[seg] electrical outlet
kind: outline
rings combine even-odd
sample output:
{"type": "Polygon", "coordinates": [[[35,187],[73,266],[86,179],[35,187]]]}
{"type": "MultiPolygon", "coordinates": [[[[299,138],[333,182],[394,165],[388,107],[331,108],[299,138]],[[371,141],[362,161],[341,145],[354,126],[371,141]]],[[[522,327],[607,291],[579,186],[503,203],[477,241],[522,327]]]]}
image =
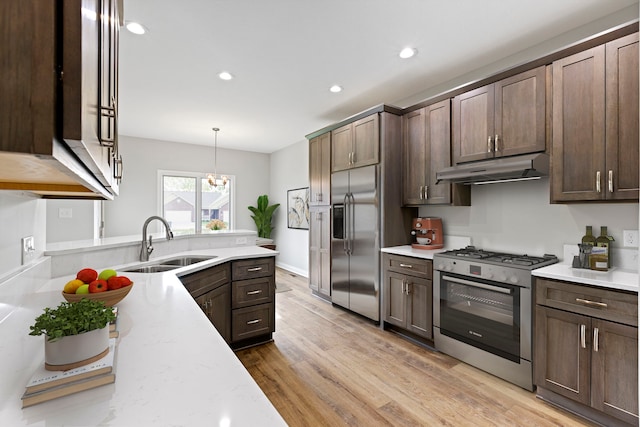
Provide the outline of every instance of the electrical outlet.
{"type": "Polygon", "coordinates": [[[240,245],[247,244],[247,238],[245,237],[237,237],[236,240],[236,245],[240,245]]]}
{"type": "Polygon", "coordinates": [[[68,219],[73,217],[73,212],[72,208],[59,208],[59,218],[66,218],[68,219]]]}
{"type": "Polygon", "coordinates": [[[623,246],[626,247],[638,247],[639,231],[637,230],[623,230],[623,246]]]}
{"type": "Polygon", "coordinates": [[[35,256],[35,244],[33,236],[28,236],[21,239],[21,261],[22,265],[26,264],[33,260],[35,256]]]}

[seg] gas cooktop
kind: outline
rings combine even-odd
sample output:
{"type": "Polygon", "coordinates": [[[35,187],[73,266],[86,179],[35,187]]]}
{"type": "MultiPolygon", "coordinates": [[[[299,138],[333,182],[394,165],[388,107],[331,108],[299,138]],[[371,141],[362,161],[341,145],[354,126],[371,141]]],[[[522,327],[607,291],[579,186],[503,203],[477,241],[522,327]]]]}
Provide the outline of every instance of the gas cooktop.
{"type": "Polygon", "coordinates": [[[483,262],[502,265],[511,265],[520,268],[528,268],[532,269],[556,263],[558,262],[558,258],[554,255],[548,254],[541,256],[530,256],[526,254],[512,254],[478,249],[473,246],[468,246],[462,249],[450,250],[435,255],[450,258],[455,258],[473,260],[479,262],[483,262]]]}

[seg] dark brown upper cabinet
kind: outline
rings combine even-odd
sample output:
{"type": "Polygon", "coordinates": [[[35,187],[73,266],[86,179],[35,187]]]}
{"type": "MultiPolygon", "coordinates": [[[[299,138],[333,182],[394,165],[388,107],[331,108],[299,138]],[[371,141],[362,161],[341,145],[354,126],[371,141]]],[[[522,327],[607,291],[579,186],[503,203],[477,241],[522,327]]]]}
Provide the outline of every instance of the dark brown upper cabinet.
{"type": "Polygon", "coordinates": [[[553,126],[551,196],[553,202],[621,200],[638,201],[638,144],[639,139],[638,128],[638,34],[634,33],[553,62],[553,126]]]}
{"type": "Polygon", "coordinates": [[[332,172],[360,167],[379,163],[380,139],[378,114],[373,114],[336,129],[331,132],[331,154],[332,158],[331,167],[332,172]]]}
{"type": "Polygon", "coordinates": [[[545,123],[546,99],[546,71],[543,65],[488,85],[461,94],[453,98],[453,159],[455,164],[485,159],[544,151],[546,147],[546,127],[545,123]]]}
{"type": "Polygon", "coordinates": [[[422,205],[445,205],[449,204],[470,205],[470,192],[469,187],[454,184],[444,183],[436,184],[436,171],[451,166],[451,103],[450,98],[408,113],[403,116],[404,166],[403,200],[405,205],[411,206],[422,205]]]}
{"type": "Polygon", "coordinates": [[[8,0],[0,3],[0,15],[6,25],[0,26],[0,52],[4,59],[0,63],[0,73],[3,77],[0,87],[0,95],[4,102],[0,108],[0,189],[28,191],[44,197],[112,199],[117,192],[122,160],[117,153],[117,58],[120,2],[116,0],[70,0],[60,1],[8,0]]]}

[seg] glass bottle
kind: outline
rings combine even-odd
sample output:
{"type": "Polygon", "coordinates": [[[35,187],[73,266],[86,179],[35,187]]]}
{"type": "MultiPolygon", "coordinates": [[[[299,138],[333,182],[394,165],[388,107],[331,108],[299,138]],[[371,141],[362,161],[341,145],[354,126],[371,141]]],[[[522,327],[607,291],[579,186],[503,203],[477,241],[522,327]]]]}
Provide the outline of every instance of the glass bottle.
{"type": "Polygon", "coordinates": [[[582,238],[581,242],[584,244],[588,244],[592,246],[596,246],[596,238],[593,236],[592,231],[592,226],[586,226],[586,233],[582,238]]]}
{"type": "Polygon", "coordinates": [[[600,234],[596,239],[596,247],[601,247],[605,248],[605,254],[607,257],[607,267],[609,268],[611,267],[610,238],[607,234],[608,233],[607,226],[601,226],[601,230],[600,234]]]}

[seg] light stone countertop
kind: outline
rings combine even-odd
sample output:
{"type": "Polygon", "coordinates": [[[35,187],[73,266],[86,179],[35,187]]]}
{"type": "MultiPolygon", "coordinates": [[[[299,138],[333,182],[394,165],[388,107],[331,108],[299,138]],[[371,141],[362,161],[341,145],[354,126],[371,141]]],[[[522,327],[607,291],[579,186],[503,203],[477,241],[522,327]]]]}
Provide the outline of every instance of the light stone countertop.
{"type": "MultiPolygon", "coordinates": [[[[36,273],[12,279],[15,285],[29,288],[24,297],[17,296],[8,283],[0,284],[0,379],[0,418],[6,426],[95,426],[286,426],[284,421],[175,275],[195,271],[188,266],[168,272],[152,274],[124,273],[134,281],[134,287],[126,298],[119,304],[117,360],[115,383],[22,409],[20,398],[31,375],[44,358],[43,337],[28,336],[29,327],[45,307],[54,307],[63,300],[61,289],[72,276],[64,276],[42,281],[41,285],[34,284],[38,277],[36,273]]],[[[254,246],[191,251],[174,254],[217,255],[215,259],[203,263],[204,268],[235,259],[274,256],[277,252],[254,246]]]]}
{"type": "Polygon", "coordinates": [[[619,268],[614,268],[606,272],[597,271],[586,269],[573,268],[569,265],[564,263],[559,263],[537,269],[532,272],[533,276],[537,277],[567,281],[580,284],[591,285],[605,288],[629,291],[638,293],[639,285],[639,277],[637,271],[627,270],[619,268]]]}
{"type": "MultiPolygon", "coordinates": [[[[607,272],[602,272],[585,269],[576,269],[564,263],[558,263],[548,266],[539,268],[532,271],[532,276],[537,277],[567,281],[573,283],[589,285],[612,289],[629,291],[638,293],[639,288],[639,276],[637,271],[626,268],[615,267],[607,272]]],[[[428,259],[432,260],[434,255],[446,250],[462,248],[471,243],[468,238],[451,236],[445,237],[446,246],[442,249],[431,250],[415,249],[408,245],[383,248],[381,252],[417,258],[428,259]]],[[[571,259],[570,254],[564,253],[566,259],[571,259]]],[[[573,247],[574,245],[566,245],[573,247]]]]}
{"type": "Polygon", "coordinates": [[[415,249],[410,245],[406,245],[382,248],[381,252],[385,253],[432,260],[435,254],[450,250],[461,249],[471,244],[471,240],[469,237],[459,236],[447,236],[444,237],[445,246],[441,249],[428,250],[424,249],[415,249]]]}

